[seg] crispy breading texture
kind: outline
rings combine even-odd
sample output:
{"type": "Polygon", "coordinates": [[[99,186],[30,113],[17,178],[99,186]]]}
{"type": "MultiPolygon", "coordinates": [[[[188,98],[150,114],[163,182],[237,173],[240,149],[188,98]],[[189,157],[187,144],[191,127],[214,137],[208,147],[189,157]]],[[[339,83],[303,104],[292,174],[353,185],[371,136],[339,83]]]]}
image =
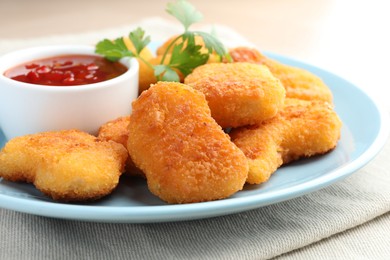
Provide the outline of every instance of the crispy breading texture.
{"type": "Polygon", "coordinates": [[[95,137],[86,133],[76,130],[63,130],[65,131],[39,133],[15,138],[9,141],[4,147],[0,153],[0,176],[7,180],[14,181],[18,181],[31,182],[42,192],[55,200],[66,201],[75,201],[94,200],[107,195],[117,186],[121,174],[128,155],[126,149],[121,145],[114,142],[106,142],[100,141],[95,137]]]}
{"type": "Polygon", "coordinates": [[[204,65],[197,68],[189,75],[185,79],[185,83],[197,90],[205,94],[209,106],[213,117],[222,128],[231,127],[236,127],[256,124],[273,117],[283,105],[285,96],[285,91],[279,80],[274,77],[266,66],[250,63],[238,62],[236,63],[213,63],[204,65]]]}
{"type": "Polygon", "coordinates": [[[242,189],[248,174],[248,165],[245,155],[231,142],[229,137],[215,121],[211,116],[209,108],[203,94],[183,84],[170,82],[159,82],[146,91],[134,102],[129,127],[129,136],[127,148],[136,166],[144,171],[149,189],[152,193],[169,203],[186,203],[207,201],[225,198],[242,189]]]}
{"type": "Polygon", "coordinates": [[[250,62],[258,64],[262,64],[268,67],[273,75],[281,81],[286,90],[286,97],[307,100],[322,100],[331,103],[333,98],[330,90],[322,80],[317,76],[306,70],[292,66],[286,65],[262,55],[258,50],[246,47],[239,47],[228,50],[234,62],[250,62]]]}
{"type": "MultiPolygon", "coordinates": [[[[130,116],[124,116],[110,121],[104,124],[99,128],[98,137],[100,140],[107,141],[113,141],[123,145],[125,147],[127,147],[127,144],[129,132],[128,128],[130,121],[130,116]]],[[[133,176],[145,177],[143,172],[138,168],[135,165],[130,156],[129,156],[126,162],[125,171],[128,175],[133,176]]]]}
{"type": "Polygon", "coordinates": [[[323,154],[335,148],[340,137],[342,123],[330,104],[322,101],[309,101],[286,98],[284,109],[275,117],[261,124],[256,126],[233,129],[230,134],[233,142],[244,152],[248,159],[249,165],[249,171],[247,183],[254,184],[258,184],[267,181],[274,172],[282,165],[300,158],[323,154]]]}
{"type": "Polygon", "coordinates": [[[108,141],[110,140],[121,144],[125,146],[127,146],[128,134],[128,126],[130,122],[130,116],[123,116],[109,121],[101,126],[100,127],[98,133],[98,138],[101,140],[108,141]]]}

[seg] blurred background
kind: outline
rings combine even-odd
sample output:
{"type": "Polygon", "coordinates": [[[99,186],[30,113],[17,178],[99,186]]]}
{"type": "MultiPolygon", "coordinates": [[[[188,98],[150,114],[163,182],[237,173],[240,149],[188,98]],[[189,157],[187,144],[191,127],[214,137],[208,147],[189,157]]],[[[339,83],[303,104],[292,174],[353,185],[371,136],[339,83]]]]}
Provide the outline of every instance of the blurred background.
{"type": "MultiPolygon", "coordinates": [[[[386,96],[390,87],[387,80],[390,56],[389,48],[390,44],[390,8],[387,0],[258,0],[242,0],[238,1],[220,0],[190,0],[193,5],[204,14],[203,24],[222,24],[228,26],[238,32],[261,50],[273,52],[302,60],[334,72],[360,85],[365,85],[368,90],[387,91],[386,96]]],[[[159,17],[175,22],[164,10],[167,2],[174,1],[158,0],[141,1],[127,0],[68,0],[64,1],[52,0],[0,0],[0,42],[12,39],[22,39],[63,34],[75,34],[111,28],[134,23],[148,17],[159,17]]]]}

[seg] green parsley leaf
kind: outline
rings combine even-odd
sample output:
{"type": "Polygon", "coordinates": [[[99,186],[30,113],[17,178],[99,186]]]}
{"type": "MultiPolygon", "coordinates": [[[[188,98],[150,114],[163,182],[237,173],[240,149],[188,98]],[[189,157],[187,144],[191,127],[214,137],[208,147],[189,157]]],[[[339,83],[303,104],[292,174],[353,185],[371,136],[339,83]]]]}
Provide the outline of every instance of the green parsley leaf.
{"type": "Polygon", "coordinates": [[[145,32],[142,28],[138,27],[138,28],[131,32],[130,31],[129,38],[133,44],[136,50],[136,54],[140,54],[143,49],[150,43],[150,36],[145,37],[145,32]]]}
{"type": "Polygon", "coordinates": [[[163,74],[168,66],[164,65],[155,65],[154,67],[153,65],[154,71],[154,76],[159,77],[163,74]]]}
{"type": "Polygon", "coordinates": [[[179,72],[186,76],[192,72],[197,67],[206,64],[211,54],[215,53],[221,57],[225,57],[231,61],[231,59],[223,44],[213,35],[205,32],[193,31],[189,31],[189,27],[194,23],[199,21],[203,18],[202,14],[195,9],[192,5],[185,0],[177,0],[176,2],[167,4],[166,11],[179,20],[183,25],[185,29],[184,33],[176,37],[170,44],[163,55],[160,64],[154,66],[140,56],[141,51],[150,43],[150,36],[145,36],[145,30],[138,28],[129,33],[129,38],[135,48],[134,52],[128,50],[123,38],[118,38],[113,41],[106,39],[99,42],[96,46],[95,52],[104,56],[109,60],[116,61],[124,57],[134,57],[138,58],[148,66],[154,70],[154,74],[158,80],[169,81],[180,81],[179,72]],[[199,35],[203,40],[206,50],[201,45],[197,45],[195,39],[199,35]],[[164,62],[167,57],[170,57],[170,61],[164,62]]]}
{"type": "Polygon", "coordinates": [[[179,36],[182,38],[182,42],[187,42],[187,45],[196,45],[195,38],[195,34],[190,31],[188,31],[179,36]]]}
{"type": "Polygon", "coordinates": [[[185,31],[188,31],[188,28],[193,24],[202,20],[203,19],[203,15],[192,6],[191,4],[184,0],[179,0],[174,3],[168,3],[166,9],[166,11],[177,19],[181,22],[185,29],[185,31]]]}
{"type": "Polygon", "coordinates": [[[205,32],[198,31],[194,33],[202,37],[203,40],[206,48],[208,49],[209,53],[213,53],[214,50],[218,55],[222,57],[226,55],[227,52],[224,46],[217,38],[210,34],[205,32]]]}
{"type": "Polygon", "coordinates": [[[176,71],[175,71],[172,69],[168,67],[167,68],[164,74],[163,73],[162,81],[169,81],[180,82],[180,80],[179,76],[176,71]]]}
{"type": "Polygon", "coordinates": [[[157,65],[155,66],[154,67],[154,74],[158,79],[159,80],[166,81],[170,81],[179,82],[180,80],[180,78],[176,71],[172,69],[169,65],[157,65]]]}
{"type": "Polygon", "coordinates": [[[182,44],[175,45],[173,49],[171,54],[171,58],[169,64],[172,68],[176,68],[186,76],[192,72],[195,68],[206,63],[209,57],[209,54],[200,52],[202,46],[187,43],[186,47],[184,49],[184,43],[180,43],[182,44]]]}
{"type": "Polygon", "coordinates": [[[106,39],[103,40],[97,43],[95,50],[95,53],[103,55],[107,59],[111,61],[116,61],[122,58],[127,56],[131,57],[135,57],[135,55],[132,51],[128,50],[122,38],[118,38],[113,41],[106,39]]]}

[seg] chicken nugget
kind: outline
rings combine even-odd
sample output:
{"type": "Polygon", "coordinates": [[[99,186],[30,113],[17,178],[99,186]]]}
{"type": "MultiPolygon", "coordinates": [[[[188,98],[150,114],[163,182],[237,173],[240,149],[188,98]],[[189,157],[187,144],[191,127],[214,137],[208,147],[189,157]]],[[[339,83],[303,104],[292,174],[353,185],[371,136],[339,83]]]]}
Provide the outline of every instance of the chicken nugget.
{"type": "Polygon", "coordinates": [[[233,129],[230,133],[233,142],[244,152],[248,159],[249,165],[249,171],[247,183],[254,184],[258,184],[267,181],[273,173],[282,165],[300,158],[323,154],[335,148],[340,137],[340,133],[342,124],[331,104],[321,101],[309,101],[286,98],[284,109],[275,117],[259,125],[233,129]]]}
{"type": "MultiPolygon", "coordinates": [[[[125,116],[113,120],[106,123],[99,128],[98,137],[100,140],[109,141],[113,141],[123,145],[125,147],[127,147],[128,135],[128,126],[130,122],[130,116],[125,116]]],[[[125,172],[131,176],[137,176],[144,177],[144,173],[138,168],[134,164],[130,156],[129,156],[126,162],[125,172]]]]}
{"type": "Polygon", "coordinates": [[[255,49],[244,47],[239,47],[229,50],[229,52],[234,62],[250,62],[258,64],[263,64],[268,67],[273,75],[281,81],[286,90],[286,97],[307,100],[322,100],[331,103],[333,98],[330,90],[322,80],[317,76],[306,70],[299,68],[283,64],[272,59],[268,58],[255,49]]]}
{"type": "Polygon", "coordinates": [[[115,142],[119,143],[125,146],[127,146],[128,134],[128,126],[130,122],[130,116],[124,116],[110,121],[100,126],[98,133],[98,138],[101,140],[107,141],[111,140],[115,142]]]}
{"type": "Polygon", "coordinates": [[[142,94],[132,105],[132,112],[129,126],[128,151],[136,166],[140,168],[145,173],[149,190],[154,194],[169,203],[186,203],[207,201],[225,198],[242,189],[248,174],[248,163],[244,154],[231,142],[229,137],[215,121],[211,116],[209,107],[203,94],[184,84],[171,82],[159,82],[142,94]]]}
{"type": "Polygon", "coordinates": [[[285,91],[279,80],[274,77],[266,66],[250,63],[239,62],[235,63],[216,63],[208,64],[198,67],[189,75],[184,79],[186,84],[205,94],[212,116],[223,128],[230,127],[237,127],[247,125],[252,125],[273,117],[283,105],[285,96],[285,91]]]}
{"type": "Polygon", "coordinates": [[[17,137],[9,141],[0,152],[0,176],[7,180],[28,182],[32,183],[42,192],[55,200],[66,201],[75,201],[94,200],[107,195],[117,186],[118,182],[128,155],[126,149],[121,145],[114,142],[106,142],[100,141],[95,137],[86,133],[76,130],[67,130],[55,132],[47,132],[17,137]]]}

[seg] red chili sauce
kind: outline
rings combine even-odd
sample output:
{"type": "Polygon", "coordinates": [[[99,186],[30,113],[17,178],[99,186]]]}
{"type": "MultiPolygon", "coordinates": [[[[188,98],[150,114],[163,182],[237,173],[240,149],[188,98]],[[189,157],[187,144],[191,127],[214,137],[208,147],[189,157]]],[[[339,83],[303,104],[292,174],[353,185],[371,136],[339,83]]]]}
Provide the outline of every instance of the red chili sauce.
{"type": "Polygon", "coordinates": [[[4,74],[5,76],[14,80],[34,84],[56,86],[70,86],[90,84],[108,80],[116,77],[126,72],[128,68],[119,62],[111,62],[102,57],[90,55],[66,55],[47,58],[22,64],[8,70],[4,74]]]}

